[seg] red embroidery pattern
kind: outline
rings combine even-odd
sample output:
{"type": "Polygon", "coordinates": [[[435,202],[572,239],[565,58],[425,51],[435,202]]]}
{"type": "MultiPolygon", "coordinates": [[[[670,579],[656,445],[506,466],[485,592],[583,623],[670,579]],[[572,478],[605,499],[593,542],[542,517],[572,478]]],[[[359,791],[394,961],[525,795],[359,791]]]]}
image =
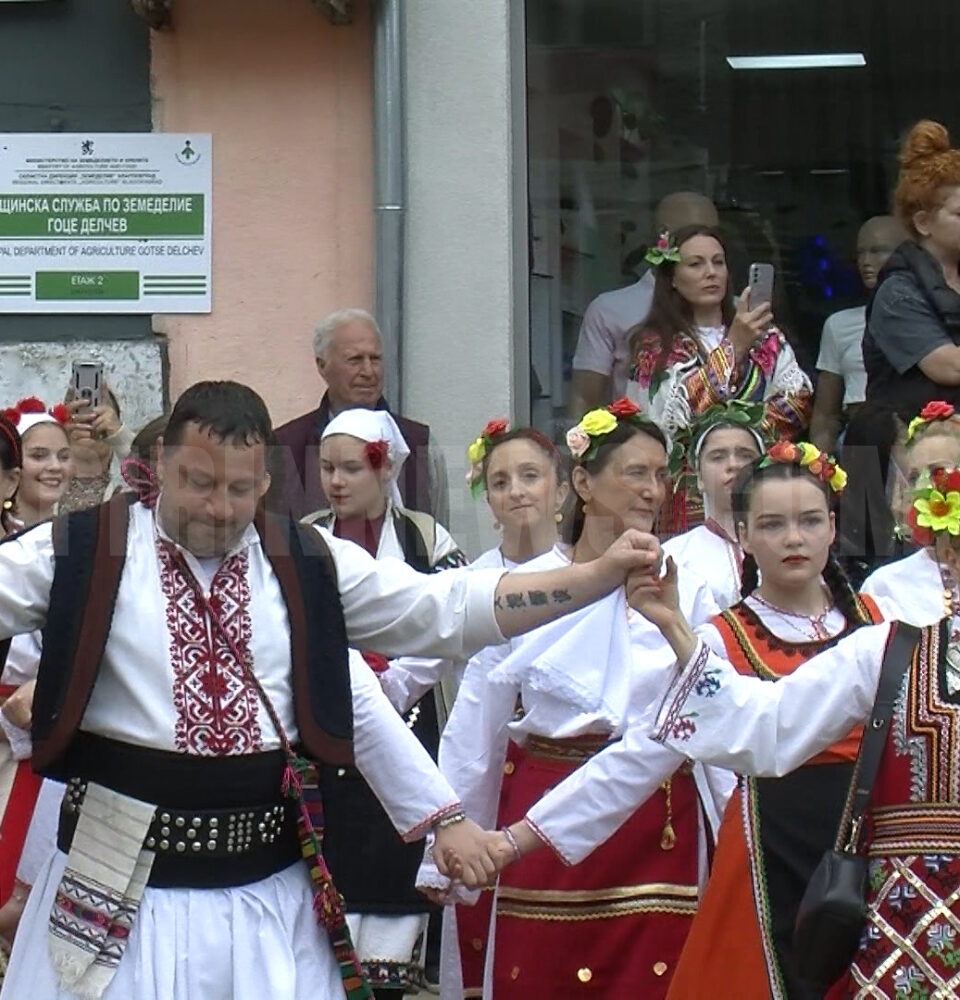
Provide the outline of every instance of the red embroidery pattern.
{"type": "MultiPolygon", "coordinates": [[[[205,756],[221,756],[257,752],[261,747],[261,734],[258,718],[259,699],[255,688],[246,682],[242,668],[235,661],[227,645],[202,612],[192,588],[164,546],[158,543],[162,592],[166,600],[166,619],[170,640],[170,656],[173,669],[173,693],[176,712],[175,743],[178,751],[205,756]]],[[[218,570],[211,587],[211,601],[230,636],[249,663],[252,628],[249,613],[250,592],[247,580],[247,555],[245,551],[226,560],[218,570]]]]}

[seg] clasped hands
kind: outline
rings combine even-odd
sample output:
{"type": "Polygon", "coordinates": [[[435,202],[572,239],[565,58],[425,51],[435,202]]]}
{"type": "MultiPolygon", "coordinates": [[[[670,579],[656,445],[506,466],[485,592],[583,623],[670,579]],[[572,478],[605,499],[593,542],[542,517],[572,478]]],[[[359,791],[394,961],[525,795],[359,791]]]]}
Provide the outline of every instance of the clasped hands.
{"type": "Polygon", "coordinates": [[[458,883],[468,889],[478,889],[494,884],[500,871],[517,858],[516,854],[506,835],[499,831],[487,831],[468,818],[459,822],[435,829],[433,846],[431,852],[438,872],[450,880],[451,885],[446,889],[420,886],[422,892],[439,905],[445,903],[454,883],[458,883]]]}

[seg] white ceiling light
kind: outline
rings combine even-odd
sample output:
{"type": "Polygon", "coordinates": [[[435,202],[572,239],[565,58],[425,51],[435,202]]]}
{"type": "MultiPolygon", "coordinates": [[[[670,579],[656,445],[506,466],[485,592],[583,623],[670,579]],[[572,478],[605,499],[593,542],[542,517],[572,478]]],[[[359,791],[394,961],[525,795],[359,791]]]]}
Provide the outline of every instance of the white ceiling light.
{"type": "Polygon", "coordinates": [[[792,54],[761,56],[728,56],[726,61],[733,70],[771,70],[852,67],[862,67],[866,65],[864,53],[812,53],[810,54],[792,54]]]}

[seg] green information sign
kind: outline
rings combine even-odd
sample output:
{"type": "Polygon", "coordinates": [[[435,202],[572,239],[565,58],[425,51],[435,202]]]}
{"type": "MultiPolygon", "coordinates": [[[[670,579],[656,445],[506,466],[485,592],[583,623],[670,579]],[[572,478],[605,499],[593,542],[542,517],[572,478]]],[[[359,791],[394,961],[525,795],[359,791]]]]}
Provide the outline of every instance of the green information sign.
{"type": "Polygon", "coordinates": [[[210,136],[161,133],[0,133],[0,313],[60,312],[142,313],[198,313],[211,311],[212,146],[210,136]]]}
{"type": "Polygon", "coordinates": [[[98,299],[121,300],[138,300],[140,292],[139,273],[135,271],[112,271],[44,272],[36,272],[35,296],[39,300],[89,300],[98,299]]]}

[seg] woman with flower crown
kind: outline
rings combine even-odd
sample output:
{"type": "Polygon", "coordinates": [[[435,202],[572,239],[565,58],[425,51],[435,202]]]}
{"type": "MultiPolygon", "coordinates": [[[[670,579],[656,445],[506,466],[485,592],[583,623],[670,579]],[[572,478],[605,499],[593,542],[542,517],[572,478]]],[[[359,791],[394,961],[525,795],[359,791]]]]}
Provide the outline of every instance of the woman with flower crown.
{"type": "MultiPolygon", "coordinates": [[[[504,418],[489,421],[467,450],[468,463],[467,484],[474,499],[483,494],[501,537],[499,544],[483,553],[469,564],[471,569],[503,568],[512,569],[552,549],[558,540],[562,511],[568,492],[563,461],[556,446],[538,430],[527,427],[511,428],[504,418]]],[[[439,682],[454,688],[459,684],[465,665],[443,660],[404,657],[394,661],[380,679],[389,697],[401,710],[439,682]]]]}
{"type": "Polygon", "coordinates": [[[912,506],[913,492],[921,475],[934,468],[960,466],[960,416],[951,404],[943,401],[932,401],[903,430],[892,455],[899,475],[892,502],[894,516],[901,525],[901,533],[908,541],[912,536],[923,543],[912,554],[880,567],[866,579],[861,589],[878,603],[886,618],[902,620],[918,626],[930,625],[940,620],[956,595],[958,585],[946,565],[938,559],[931,532],[919,530],[916,522],[917,512],[912,506]]]}
{"type": "MultiPolygon", "coordinates": [[[[660,755],[669,762],[644,804],[627,810],[622,827],[584,863],[571,867],[570,843],[592,833],[593,813],[621,800],[623,789],[612,775],[577,801],[570,842],[548,841],[553,851],[542,850],[506,869],[491,900],[490,934],[471,937],[461,930],[462,994],[509,1000],[532,997],[567,1000],[589,991],[599,996],[633,995],[661,999],[688,930],[706,865],[706,845],[713,835],[704,825],[704,809],[716,817],[729,789],[690,773],[681,757],[660,755]]],[[[513,824],[550,788],[616,743],[635,717],[650,707],[651,692],[665,684],[671,658],[657,630],[627,605],[623,589],[574,616],[531,633],[530,642],[510,643],[509,654],[492,664],[472,660],[441,741],[441,766],[472,817],[485,826],[513,824]]],[[[567,538],[570,543],[526,564],[532,570],[591,560],[629,526],[650,532],[666,493],[667,457],[664,434],[625,399],[589,413],[567,435],[576,503],[567,538]]],[[[717,610],[705,582],[688,577],[681,600],[690,617],[703,621],[717,610]]],[[[459,995],[445,980],[441,991],[446,998],[459,995]]]]}
{"type": "Polygon", "coordinates": [[[707,579],[718,606],[724,610],[740,600],[743,554],[737,533],[731,501],[731,489],[738,472],[762,455],[765,443],[758,428],[763,416],[763,405],[733,402],[709,408],[675,439],[671,457],[674,494],[683,504],[689,487],[694,487],[703,498],[705,519],[703,523],[664,542],[663,553],[673,558],[681,572],[688,568],[694,569],[707,579]]]}
{"type": "MultiPolygon", "coordinates": [[[[41,782],[30,770],[29,761],[32,750],[30,731],[32,697],[41,648],[39,631],[0,644],[0,817],[0,948],[8,949],[30,889],[28,873],[17,870],[41,782]]],[[[14,490],[4,498],[1,536],[52,518],[71,478],[70,447],[66,429],[68,414],[62,405],[48,410],[43,401],[31,396],[2,412],[0,453],[7,456],[3,478],[14,490]]]]}
{"type": "Polygon", "coordinates": [[[717,230],[695,224],[665,235],[646,257],[656,270],[654,298],[648,318],[632,333],[631,352],[634,360],[627,393],[647,417],[657,422],[671,438],[711,406],[733,400],[762,403],[764,411],[760,429],[766,437],[795,439],[807,428],[812,404],[812,386],[782,333],[774,325],[770,303],[751,303],[746,290],[734,304],[723,239],[717,230]]]}
{"type": "MultiPolygon", "coordinates": [[[[924,626],[901,684],[863,829],[841,830],[838,838],[868,857],[865,928],[849,968],[828,993],[831,1000],[954,997],[960,987],[960,774],[960,606],[952,602],[949,611],[935,624],[924,626]]],[[[760,787],[808,769],[806,762],[825,752],[871,715],[884,655],[896,623],[858,629],[774,685],[737,671],[703,634],[692,633],[678,610],[673,575],[663,587],[633,594],[644,613],[658,624],[676,653],[679,669],[658,714],[654,738],[693,758],[755,776],[760,787]]],[[[914,540],[932,545],[954,577],[960,569],[960,468],[939,468],[921,476],[913,497],[914,540]]]]}
{"type": "MultiPolygon", "coordinates": [[[[856,753],[856,733],[816,757],[794,775],[776,782],[743,781],[726,808],[718,838],[711,875],[667,994],[669,999],[703,997],[705,969],[736,1000],[810,1000],[817,995],[798,980],[792,965],[790,938],[799,902],[809,874],[834,837],[856,753]]],[[[773,681],[804,668],[805,662],[856,628],[880,620],[874,604],[853,594],[829,551],[834,529],[828,501],[844,485],[843,471],[811,445],[780,443],[739,473],[732,492],[734,515],[744,544],[743,599],[699,630],[707,645],[745,674],[773,681]]],[[[533,842],[529,824],[551,842],[569,840],[569,816],[576,800],[602,779],[600,755],[542,799],[523,821],[509,829],[522,851],[533,842]]],[[[642,802],[650,792],[649,715],[628,731],[620,748],[609,750],[605,771],[622,785],[634,788],[634,802],[642,802]]],[[[593,829],[601,828],[617,818],[612,803],[595,807],[593,829]]],[[[679,573],[674,562],[669,575],[679,573]]]]}
{"type": "MultiPolygon", "coordinates": [[[[506,419],[490,420],[468,449],[467,483],[474,498],[483,494],[501,537],[500,543],[470,562],[470,569],[513,568],[551,550],[557,542],[561,514],[568,492],[564,463],[556,446],[539,431],[528,427],[511,427],[506,419]]],[[[444,688],[445,702],[451,706],[466,664],[445,660],[404,657],[394,660],[380,678],[383,688],[397,709],[403,712],[438,683],[444,688]]],[[[461,975],[457,944],[458,920],[453,906],[444,911],[444,969],[433,970],[429,954],[425,974],[428,984],[436,981],[430,977],[438,972],[447,989],[459,997],[461,975]]],[[[460,930],[465,941],[485,940],[490,913],[481,907],[460,908],[460,930]]],[[[509,651],[509,645],[488,648],[472,662],[471,671],[487,670],[497,658],[509,651]]],[[[475,687],[472,683],[460,697],[468,698],[475,687]]]]}
{"type": "MultiPolygon", "coordinates": [[[[326,824],[323,853],[339,890],[344,897],[348,923],[361,964],[377,998],[400,997],[405,990],[421,986],[429,903],[415,888],[414,879],[422,853],[421,844],[403,844],[379,801],[357,769],[325,767],[320,774],[326,824]]],[[[409,449],[393,417],[387,411],[355,408],[343,411],[328,423],[321,436],[319,465],[323,491],[332,506],[303,518],[363,547],[376,558],[398,557],[420,572],[429,573],[466,564],[465,557],[445,528],[426,513],[403,507],[397,483],[409,449]]],[[[402,710],[408,726],[435,759],[443,715],[442,698],[431,682],[402,710]]],[[[368,665],[381,677],[388,670],[388,661],[376,653],[363,653],[368,665]]]]}

